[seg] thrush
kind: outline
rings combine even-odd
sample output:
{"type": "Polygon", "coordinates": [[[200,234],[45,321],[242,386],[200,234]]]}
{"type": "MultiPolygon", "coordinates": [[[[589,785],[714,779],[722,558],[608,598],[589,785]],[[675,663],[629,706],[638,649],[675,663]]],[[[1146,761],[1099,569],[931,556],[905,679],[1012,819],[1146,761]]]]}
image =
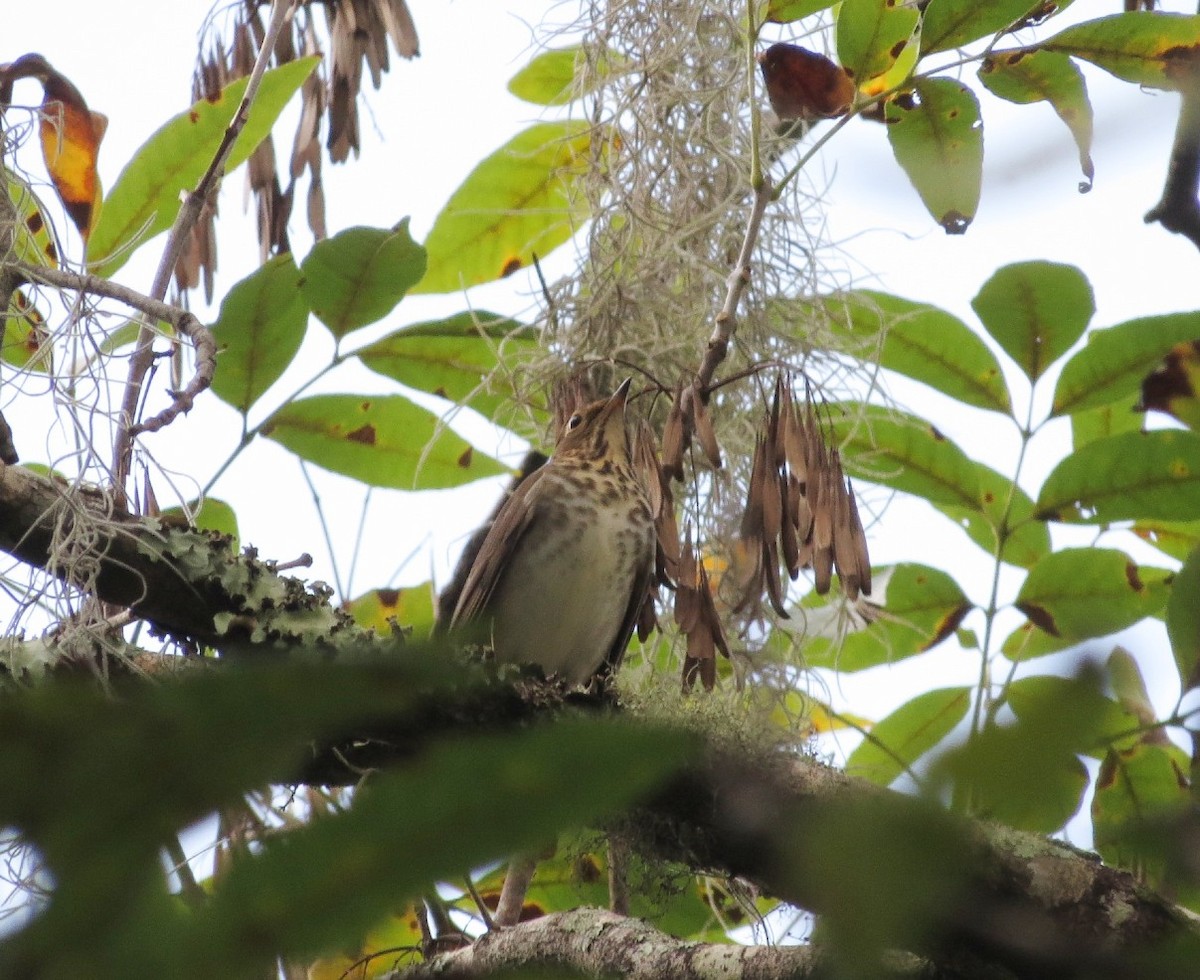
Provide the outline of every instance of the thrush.
{"type": "Polygon", "coordinates": [[[656,535],[650,501],[635,471],[626,421],[626,402],[632,379],[625,380],[609,398],[594,401],[571,415],[561,430],[552,458],[520,483],[499,510],[470,568],[450,621],[452,631],[472,627],[502,663],[534,664],[572,686],[586,683],[603,667],[618,668],[655,574],[656,535]]]}

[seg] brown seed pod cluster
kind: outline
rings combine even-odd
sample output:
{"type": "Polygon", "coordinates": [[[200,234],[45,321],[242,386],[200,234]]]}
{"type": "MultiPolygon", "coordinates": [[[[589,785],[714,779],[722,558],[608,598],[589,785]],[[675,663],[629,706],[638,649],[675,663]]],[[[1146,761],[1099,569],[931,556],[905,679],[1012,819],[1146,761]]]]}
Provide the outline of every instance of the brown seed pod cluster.
{"type": "Polygon", "coordinates": [[[785,592],[780,572],[780,563],[794,581],[802,568],[812,568],[817,592],[824,595],[830,589],[833,570],[837,570],[843,593],[852,601],[871,591],[871,570],[865,535],[852,488],[843,472],[838,451],[827,447],[810,400],[801,409],[793,398],[791,380],[780,376],[777,380],[772,406],[762,432],[758,434],[741,534],[748,554],[753,557],[736,611],[743,611],[760,602],[764,592],[778,615],[787,617],[783,601],[785,592]]]}
{"type": "Polygon", "coordinates": [[[705,690],[713,690],[716,678],[716,653],[718,649],[728,660],[730,652],[724,633],[724,628],[716,608],[707,570],[703,561],[699,559],[691,541],[690,525],[684,535],[676,587],[674,618],[677,626],[686,638],[686,648],[682,676],[682,681],[685,692],[691,689],[699,678],[705,690]]]}

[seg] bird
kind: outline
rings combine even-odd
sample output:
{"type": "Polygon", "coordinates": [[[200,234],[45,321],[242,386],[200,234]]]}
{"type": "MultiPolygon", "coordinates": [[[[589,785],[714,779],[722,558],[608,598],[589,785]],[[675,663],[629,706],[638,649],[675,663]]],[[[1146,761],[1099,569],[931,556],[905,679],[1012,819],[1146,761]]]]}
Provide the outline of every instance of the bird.
{"type": "Polygon", "coordinates": [[[656,569],[656,531],[650,499],[635,469],[625,410],[632,379],[625,379],[610,396],[581,407],[564,422],[551,459],[519,483],[500,508],[471,565],[452,615],[449,631],[471,634],[491,648],[497,662],[539,665],[546,675],[574,688],[617,670],[653,583],[656,569]]]}

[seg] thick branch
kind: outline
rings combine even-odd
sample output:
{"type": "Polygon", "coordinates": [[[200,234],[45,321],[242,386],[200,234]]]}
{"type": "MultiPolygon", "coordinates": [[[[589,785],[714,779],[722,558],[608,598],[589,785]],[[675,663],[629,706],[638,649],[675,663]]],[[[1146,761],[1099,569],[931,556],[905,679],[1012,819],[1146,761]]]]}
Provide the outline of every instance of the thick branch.
{"type": "MultiPolygon", "coordinates": [[[[498,972],[553,963],[590,978],[620,976],[629,980],[739,980],[799,980],[816,975],[821,959],[813,946],[751,946],[689,942],[669,936],[644,921],[593,908],[581,908],[568,912],[549,915],[509,928],[488,933],[472,945],[393,975],[396,980],[424,980],[435,977],[468,980],[493,976],[498,972]]],[[[914,957],[895,956],[875,976],[935,978],[939,976],[914,957]]]]}
{"type": "MultiPolygon", "coordinates": [[[[899,876],[913,895],[904,914],[928,940],[916,952],[939,964],[991,962],[1001,961],[1019,974],[1123,976],[1115,958],[1159,939],[1198,935],[1195,923],[1167,901],[1138,886],[1133,878],[1065,845],[1001,827],[958,819],[933,804],[879,789],[799,755],[713,748],[708,758],[680,776],[620,827],[636,846],[658,858],[748,879],[770,894],[822,914],[854,922],[857,902],[866,911],[881,880],[899,876]],[[844,882],[847,848],[857,851],[856,865],[877,868],[870,881],[844,882]]],[[[65,577],[52,552],[55,526],[86,519],[94,530],[99,570],[93,586],[98,599],[132,608],[167,633],[260,652],[283,646],[335,650],[341,642],[361,643],[364,635],[328,606],[328,598],[250,558],[230,555],[227,541],[118,512],[109,494],[73,489],[18,467],[0,467],[0,549],[65,577]]],[[[460,703],[431,697],[418,718],[396,730],[370,732],[313,756],[295,776],[296,782],[355,784],[365,770],[411,758],[425,740],[448,732],[508,727],[546,712],[545,694],[523,695],[520,687],[501,686],[460,703]]]]}
{"type": "Polygon", "coordinates": [[[112,605],[126,607],[167,635],[230,650],[252,641],[262,647],[313,643],[331,645],[349,631],[347,618],[329,606],[328,596],[307,590],[300,581],[277,575],[269,565],[250,556],[234,556],[227,539],[191,529],[170,526],[154,518],[136,518],[117,506],[112,494],[93,488],[72,487],[16,466],[0,466],[0,549],[79,587],[93,589],[98,598],[112,605]],[[69,557],[55,552],[56,542],[68,537],[80,522],[86,523],[89,554],[95,557],[98,571],[93,582],[72,580],[69,557]]]}

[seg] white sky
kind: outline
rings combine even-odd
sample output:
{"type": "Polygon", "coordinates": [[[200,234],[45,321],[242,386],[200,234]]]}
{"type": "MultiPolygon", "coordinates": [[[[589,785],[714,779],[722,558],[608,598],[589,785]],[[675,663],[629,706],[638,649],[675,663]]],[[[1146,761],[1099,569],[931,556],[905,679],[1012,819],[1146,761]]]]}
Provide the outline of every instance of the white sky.
{"type": "MultiPolygon", "coordinates": [[[[986,144],[984,193],[978,216],[965,237],[948,237],[933,223],[892,158],[881,126],[859,122],[847,126],[818,162],[834,178],[828,200],[828,221],[843,264],[860,283],[937,304],[974,323],[968,301],[992,272],[1007,262],[1035,258],[1075,263],[1090,277],[1096,293],[1098,326],[1134,317],[1200,307],[1196,286],[1200,256],[1191,244],[1141,220],[1159,196],[1178,102],[1174,95],[1140,91],[1090,69],[1087,77],[1096,113],[1095,188],[1080,196],[1077,155],[1068,131],[1045,105],[1014,108],[982,93],[986,144]]],[[[358,163],[324,169],[331,231],[357,224],[387,226],[409,214],[418,241],[447,197],[479,159],[539,116],[539,110],[508,95],[503,85],[529,59],[533,30],[550,4],[525,0],[409,0],[421,38],[422,57],[414,62],[395,61],[380,93],[369,91],[363,107],[363,153],[358,163]]],[[[100,161],[104,185],[112,186],[121,167],[152,131],[188,104],[196,38],[210,0],[129,0],[117,5],[65,0],[19,5],[0,44],[0,62],[37,50],[76,84],[92,107],[110,117],[100,161]]],[[[496,487],[484,483],[452,494],[375,494],[375,533],[363,546],[363,562],[350,592],[385,584],[414,548],[419,555],[396,579],[401,585],[427,579],[431,564],[444,576],[462,539],[492,505],[496,487]]],[[[311,577],[333,579],[312,514],[310,496],[290,455],[265,443],[235,467],[215,492],[237,503],[244,538],[267,556],[287,561],[306,549],[318,560],[311,577]]],[[[871,534],[875,563],[906,559],[951,569],[977,602],[986,601],[991,562],[923,503],[896,499],[871,534]]],[[[919,690],[977,679],[976,657],[948,646],[940,653],[833,682],[836,703],[877,718],[919,690]]],[[[149,444],[168,466],[203,480],[236,441],[239,423],[232,412],[208,397],[185,422],[149,444]]],[[[986,416],[920,391],[918,407],[973,456],[1003,471],[1016,454],[1015,433],[986,416]]],[[[255,266],[257,251],[252,226],[240,215],[243,185],[238,174],[224,187],[218,296],[255,266]]],[[[342,565],[350,559],[362,494],[349,481],[318,475],[342,565]]],[[[1128,639],[1151,678],[1160,711],[1174,703],[1173,668],[1162,629],[1142,628],[1128,639]]],[[[410,297],[370,336],[463,308],[461,298],[410,297]]],[[[517,276],[471,292],[472,305],[508,312],[528,307],[531,285],[517,276]]],[[[1032,492],[1068,445],[1063,431],[1041,437],[1023,483],[1032,492]]],[[[148,289],[162,239],[140,251],[117,277],[135,288],[148,289]]],[[[342,370],[320,390],[393,390],[391,383],[367,372],[342,370]]],[[[41,459],[42,446],[10,415],[24,458],[41,459]]],[[[299,213],[292,221],[294,247],[302,255],[310,244],[299,213]]],[[[1118,11],[1119,2],[1076,5],[1092,16],[1118,11]]],[[[18,86],[17,101],[40,101],[36,85],[18,86]]],[[[291,124],[279,129],[277,151],[287,154],[291,124]]],[[[1169,563],[1148,548],[1136,554],[1153,564],[1169,563]]],[[[918,388],[897,383],[892,390],[903,399],[918,388]]],[[[1011,599],[1020,576],[1004,578],[1011,599]]],[[[1014,615],[999,632],[1002,637],[1019,622],[1014,615]]]]}

